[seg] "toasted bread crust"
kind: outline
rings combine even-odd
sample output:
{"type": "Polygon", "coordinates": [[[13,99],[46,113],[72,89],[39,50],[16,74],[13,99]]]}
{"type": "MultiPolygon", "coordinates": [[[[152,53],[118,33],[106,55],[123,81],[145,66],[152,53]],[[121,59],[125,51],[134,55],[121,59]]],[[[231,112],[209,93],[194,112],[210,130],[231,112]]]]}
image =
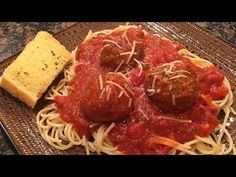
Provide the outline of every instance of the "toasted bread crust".
{"type": "Polygon", "coordinates": [[[63,46],[50,34],[42,31],[37,34],[35,38],[27,44],[25,48],[22,52],[12,64],[6,68],[4,72],[0,81],[0,86],[6,90],[11,94],[27,104],[28,105],[33,108],[36,105],[37,101],[47,89],[48,87],[61,71],[63,70],[64,66],[70,62],[72,58],[72,56],[68,50],[63,46]]]}

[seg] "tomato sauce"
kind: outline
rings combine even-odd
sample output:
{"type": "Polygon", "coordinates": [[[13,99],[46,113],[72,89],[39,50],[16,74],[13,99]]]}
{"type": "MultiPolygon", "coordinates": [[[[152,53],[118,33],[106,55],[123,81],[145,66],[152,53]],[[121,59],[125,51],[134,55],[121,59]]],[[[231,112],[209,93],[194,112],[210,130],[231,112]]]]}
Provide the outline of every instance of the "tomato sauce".
{"type": "MultiPolygon", "coordinates": [[[[214,105],[210,104],[211,100],[218,100],[222,99],[227,95],[228,91],[223,84],[224,76],[222,72],[214,66],[203,68],[193,65],[189,59],[181,57],[177,52],[183,47],[175,42],[164,39],[152,34],[144,34],[134,28],[127,30],[127,36],[131,41],[134,40],[140,41],[140,37],[144,38],[143,45],[144,52],[142,62],[147,65],[139,76],[140,68],[137,66],[130,71],[129,77],[134,93],[134,110],[132,116],[126,120],[121,122],[116,122],[116,126],[110,131],[109,136],[110,141],[122,152],[126,154],[169,154],[171,147],[162,144],[158,144],[156,140],[156,136],[166,137],[182,143],[193,140],[196,135],[204,137],[209,135],[215,129],[219,122],[215,114],[218,108],[214,105]],[[144,93],[144,85],[147,70],[159,64],[171,62],[175,60],[181,60],[190,68],[194,71],[197,77],[198,85],[198,96],[193,107],[182,113],[164,113],[153,104],[144,93]]],[[[80,136],[85,136],[90,137],[97,127],[89,127],[96,122],[89,121],[80,109],[80,105],[81,93],[86,91],[85,85],[97,78],[99,74],[103,74],[109,72],[115,72],[110,68],[99,65],[99,58],[100,52],[104,45],[103,40],[105,39],[112,40],[118,43],[122,46],[122,52],[126,52],[130,51],[130,47],[124,36],[124,31],[119,32],[113,32],[112,34],[105,36],[100,35],[78,46],[76,57],[80,64],[76,66],[74,78],[67,84],[72,88],[72,92],[67,96],[56,96],[54,100],[63,120],[67,122],[72,123],[74,128],[80,136]]]]}

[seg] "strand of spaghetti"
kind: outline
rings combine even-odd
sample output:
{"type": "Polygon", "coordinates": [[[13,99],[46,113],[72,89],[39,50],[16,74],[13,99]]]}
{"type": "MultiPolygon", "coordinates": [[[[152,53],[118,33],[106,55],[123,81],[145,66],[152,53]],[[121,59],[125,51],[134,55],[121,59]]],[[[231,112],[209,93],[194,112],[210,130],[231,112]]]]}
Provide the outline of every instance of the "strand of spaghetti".
{"type": "Polygon", "coordinates": [[[54,142],[56,142],[60,141],[54,138],[55,137],[56,129],[55,127],[50,127],[49,131],[48,129],[48,135],[51,129],[50,137],[54,140],[56,141],[54,142]]]}
{"type": "Polygon", "coordinates": [[[121,25],[116,28],[112,30],[106,30],[98,31],[93,33],[92,30],[90,30],[82,43],[84,43],[93,38],[97,36],[98,35],[102,35],[100,34],[107,35],[113,32],[118,31],[124,31],[130,28],[137,28],[137,26],[133,25],[127,25],[129,26],[123,25],[121,25]]]}
{"type": "Polygon", "coordinates": [[[64,130],[66,129],[62,128],[59,130],[59,134],[62,140],[65,141],[69,141],[68,137],[65,135],[64,130]]]}
{"type": "Polygon", "coordinates": [[[69,125],[67,132],[68,130],[68,138],[71,143],[73,143],[73,145],[79,145],[83,143],[81,142],[83,141],[79,140],[76,141],[72,128],[72,124],[70,124],[70,127],[69,125]]]}
{"type": "Polygon", "coordinates": [[[101,126],[100,126],[98,130],[95,132],[94,132],[92,136],[93,136],[94,140],[94,144],[96,148],[96,152],[99,154],[101,154],[101,148],[99,144],[98,143],[98,138],[97,137],[98,135],[101,131],[101,129],[103,125],[101,126]]]}
{"type": "Polygon", "coordinates": [[[229,153],[233,150],[233,145],[234,147],[232,137],[231,136],[226,128],[220,124],[221,125],[219,125],[221,129],[222,129],[224,133],[227,137],[227,142],[228,140],[229,145],[228,149],[224,152],[224,154],[228,154],[229,153]]]}
{"type": "Polygon", "coordinates": [[[82,43],[84,43],[88,40],[91,39],[92,33],[93,33],[92,30],[89,30],[89,31],[84,40],[82,43]]]}
{"type": "Polygon", "coordinates": [[[80,141],[82,141],[82,139],[73,128],[73,134],[76,139],[80,141]]]}
{"type": "Polygon", "coordinates": [[[189,152],[190,151],[193,153],[196,153],[192,155],[195,155],[197,154],[196,150],[196,146],[194,144],[193,147],[192,145],[190,149],[189,148],[187,152],[186,150],[180,152],[179,155],[185,155],[186,154],[191,155],[189,152]]]}
{"type": "MultiPolygon", "coordinates": [[[[53,127],[57,127],[60,128],[65,126],[65,125],[61,123],[62,124],[56,123],[54,123],[49,120],[55,117],[50,116],[52,117],[50,117],[46,120],[47,124],[53,127]]],[[[57,115],[56,118],[58,117],[57,115]]]]}
{"type": "Polygon", "coordinates": [[[173,148],[173,149],[170,150],[169,155],[176,155],[176,152],[177,150],[173,148]]]}
{"type": "Polygon", "coordinates": [[[64,128],[64,133],[67,138],[68,138],[68,128],[70,124],[71,123],[66,123],[65,127],[64,128]]]}
{"type": "Polygon", "coordinates": [[[64,142],[60,139],[59,138],[59,130],[58,132],[59,129],[55,127],[53,127],[55,130],[55,135],[54,136],[57,142],[59,142],[58,144],[62,145],[59,143],[62,142],[64,142]]]}
{"type": "Polygon", "coordinates": [[[230,94],[229,92],[223,100],[212,101],[215,103],[220,107],[223,107],[229,99],[230,94]]]}
{"type": "Polygon", "coordinates": [[[96,152],[96,148],[92,142],[88,142],[88,146],[91,152],[96,152]]]}
{"type": "Polygon", "coordinates": [[[236,149],[234,145],[233,149],[233,153],[235,156],[236,152],[236,149]]]}
{"type": "Polygon", "coordinates": [[[196,144],[196,147],[197,151],[201,153],[202,154],[208,155],[211,154],[217,154],[219,152],[219,148],[216,146],[214,146],[210,147],[209,145],[202,142],[200,142],[196,144]]]}
{"type": "Polygon", "coordinates": [[[234,107],[230,107],[230,111],[234,114],[232,115],[236,115],[236,111],[232,108],[234,107]]]}
{"type": "Polygon", "coordinates": [[[219,155],[223,155],[226,148],[225,144],[222,144],[221,147],[221,149],[219,153],[217,154],[219,155]]]}
{"type": "Polygon", "coordinates": [[[49,136],[49,129],[46,129],[44,132],[45,137],[48,141],[53,142],[54,142],[53,145],[56,141],[57,143],[57,140],[55,140],[54,135],[54,131],[56,130],[52,130],[53,134],[51,133],[49,136]],[[52,137],[52,135],[53,135],[53,136],[52,137]]]}
{"type": "Polygon", "coordinates": [[[59,133],[58,132],[60,131],[56,130],[55,137],[55,138],[53,139],[58,140],[54,143],[53,144],[62,148],[66,150],[67,149],[68,149],[74,145],[70,142],[66,142],[69,144],[65,144],[61,142],[63,141],[59,140],[59,133]]]}
{"type": "Polygon", "coordinates": [[[46,115],[44,118],[43,116],[41,120],[38,121],[40,122],[36,123],[40,126],[40,128],[44,129],[48,129],[52,126],[48,125],[44,125],[44,123],[47,119],[48,118],[46,115]]]}
{"type": "MultiPolygon", "coordinates": [[[[228,107],[224,107],[223,109],[225,113],[224,121],[223,122],[221,127],[224,127],[225,129],[226,123],[227,123],[230,112],[229,108],[228,107]]],[[[218,137],[217,143],[218,145],[221,144],[221,140],[224,134],[224,131],[221,131],[218,137]]]]}
{"type": "Polygon", "coordinates": [[[103,137],[101,138],[105,139],[110,131],[111,131],[111,129],[115,127],[115,123],[112,123],[105,131],[103,134],[103,137]]]}
{"type": "Polygon", "coordinates": [[[161,144],[174,148],[178,150],[183,151],[189,154],[195,155],[197,153],[192,152],[184,147],[183,144],[180,143],[171,139],[164,137],[159,136],[155,136],[154,139],[154,143],[161,144]]]}
{"type": "Polygon", "coordinates": [[[210,136],[208,137],[204,137],[204,138],[197,136],[196,135],[196,139],[200,140],[198,141],[200,142],[196,143],[196,146],[198,150],[199,151],[204,154],[215,154],[219,152],[220,152],[220,146],[214,142],[210,136]],[[211,145],[211,149],[209,146],[207,145],[211,145]]]}
{"type": "Polygon", "coordinates": [[[106,140],[108,140],[107,136],[104,140],[104,142],[103,142],[106,147],[110,148],[114,148],[114,145],[112,143],[111,145],[109,141],[106,140]]]}
{"type": "Polygon", "coordinates": [[[216,132],[212,132],[211,135],[213,138],[215,142],[216,142],[218,138],[216,134],[214,133],[216,132]]]}
{"type": "Polygon", "coordinates": [[[229,107],[231,107],[233,104],[233,94],[231,90],[229,92],[229,96],[228,100],[225,105],[229,107]]]}
{"type": "Polygon", "coordinates": [[[190,146],[195,144],[199,142],[199,140],[197,139],[193,139],[195,140],[189,141],[183,144],[183,146],[188,147],[190,150],[191,147],[190,146]]]}
{"type": "MultiPolygon", "coordinates": [[[[99,150],[98,153],[104,152],[110,154],[112,151],[114,154],[114,150],[115,152],[117,148],[115,147],[106,147],[104,143],[104,137],[105,127],[103,124],[98,130],[96,134],[95,143],[99,150]]],[[[112,124],[109,128],[111,129],[112,125],[113,126],[112,124]]]]}
{"type": "Polygon", "coordinates": [[[84,134],[82,137],[82,143],[85,148],[86,152],[87,155],[91,154],[90,153],[88,145],[87,141],[88,142],[86,137],[84,134]]]}
{"type": "Polygon", "coordinates": [[[210,136],[206,137],[204,137],[196,136],[195,138],[200,141],[211,145],[213,146],[217,146],[217,145],[210,136]]]}

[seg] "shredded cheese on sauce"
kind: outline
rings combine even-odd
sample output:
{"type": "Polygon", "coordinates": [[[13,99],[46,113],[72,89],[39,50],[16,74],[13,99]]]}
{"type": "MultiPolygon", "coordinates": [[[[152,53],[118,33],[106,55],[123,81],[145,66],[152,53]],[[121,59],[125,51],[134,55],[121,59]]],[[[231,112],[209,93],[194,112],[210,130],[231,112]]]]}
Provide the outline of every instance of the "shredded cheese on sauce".
{"type": "Polygon", "coordinates": [[[172,105],[175,106],[176,106],[176,104],[175,95],[172,95],[172,105]]]}
{"type": "Polygon", "coordinates": [[[89,39],[90,39],[93,33],[92,30],[89,30],[89,31],[86,37],[83,42],[84,43],[89,39]]]}
{"type": "Polygon", "coordinates": [[[147,92],[155,92],[155,89],[147,89],[147,92]]]}
{"type": "Polygon", "coordinates": [[[134,95],[134,93],[131,89],[126,83],[124,87],[133,95],[134,95]]]}
{"type": "Polygon", "coordinates": [[[151,96],[155,94],[155,89],[147,89],[147,92],[149,92],[148,95],[151,96]]]}
{"type": "Polygon", "coordinates": [[[129,63],[131,59],[134,54],[135,49],[136,45],[136,41],[133,41],[133,44],[131,52],[126,62],[127,65],[129,63]]]}
{"type": "Polygon", "coordinates": [[[107,47],[111,45],[109,44],[105,44],[107,45],[103,46],[99,53],[99,56],[103,50],[107,47]]]}
{"type": "Polygon", "coordinates": [[[107,101],[110,99],[111,91],[111,87],[108,88],[107,101]]]}
{"type": "Polygon", "coordinates": [[[99,75],[99,80],[100,90],[104,89],[103,88],[103,82],[102,77],[103,76],[99,75]]]}
{"type": "Polygon", "coordinates": [[[157,89],[156,92],[156,93],[160,93],[161,89],[157,89]]]}
{"type": "Polygon", "coordinates": [[[138,74],[138,77],[140,77],[143,71],[143,67],[141,63],[142,62],[140,62],[134,58],[134,61],[140,66],[138,66],[140,70],[138,74]]]}
{"type": "Polygon", "coordinates": [[[128,106],[131,107],[132,103],[132,98],[129,98],[129,101],[128,106]]]}
{"type": "Polygon", "coordinates": [[[124,93],[125,92],[121,91],[118,96],[119,99],[124,93]]]}
{"type": "Polygon", "coordinates": [[[145,92],[140,96],[139,95],[138,99],[143,97],[146,93],[145,92]]]}
{"type": "MultiPolygon", "coordinates": [[[[129,55],[132,54],[132,51],[130,51],[126,52],[120,53],[121,56],[125,55],[129,55]]],[[[135,51],[133,54],[137,54],[135,51]]]]}
{"type": "Polygon", "coordinates": [[[155,87],[156,80],[157,78],[158,77],[154,76],[152,84],[152,89],[156,88],[155,87]]]}
{"type": "Polygon", "coordinates": [[[177,70],[174,72],[179,73],[186,73],[190,74],[192,73],[186,70],[177,70]]]}
{"type": "Polygon", "coordinates": [[[122,60],[114,72],[117,72],[120,68],[124,62],[124,60],[122,60]]]}
{"type": "Polygon", "coordinates": [[[127,97],[130,97],[123,87],[120,85],[114,82],[110,81],[106,81],[106,83],[113,85],[117,87],[123,91],[127,97]]]}
{"type": "Polygon", "coordinates": [[[183,120],[170,117],[164,116],[158,116],[158,119],[164,119],[176,121],[184,123],[192,123],[192,121],[190,120],[183,120]]]}
{"type": "Polygon", "coordinates": [[[174,76],[168,79],[171,80],[179,78],[187,78],[187,76],[182,74],[181,74],[174,76]]]}
{"type": "Polygon", "coordinates": [[[178,60],[175,60],[175,61],[167,63],[165,63],[161,65],[156,67],[156,68],[160,68],[168,66],[177,64],[178,63],[182,64],[182,61],[178,60]]]}
{"type": "Polygon", "coordinates": [[[142,109],[138,108],[140,109],[138,109],[146,119],[147,120],[149,120],[149,117],[144,113],[142,109]]]}
{"type": "Polygon", "coordinates": [[[131,84],[129,79],[122,73],[120,72],[115,73],[121,76],[125,79],[128,84],[131,84]]]}
{"type": "Polygon", "coordinates": [[[105,39],[104,38],[103,42],[109,42],[115,45],[120,49],[122,49],[122,47],[116,42],[111,40],[105,39]]]}
{"type": "Polygon", "coordinates": [[[104,87],[101,93],[99,98],[101,99],[105,91],[105,89],[104,87]]]}
{"type": "Polygon", "coordinates": [[[127,36],[127,32],[126,30],[123,34],[127,42],[132,49],[132,46],[127,36]]]}

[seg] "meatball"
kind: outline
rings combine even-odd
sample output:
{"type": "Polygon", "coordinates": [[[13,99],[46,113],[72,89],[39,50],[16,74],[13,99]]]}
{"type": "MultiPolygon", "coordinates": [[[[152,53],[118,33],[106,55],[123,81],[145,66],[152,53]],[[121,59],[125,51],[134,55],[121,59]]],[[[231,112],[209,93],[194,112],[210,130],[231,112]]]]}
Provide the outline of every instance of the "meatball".
{"type": "Polygon", "coordinates": [[[150,100],[161,110],[168,113],[177,112],[181,112],[186,110],[192,107],[195,102],[197,93],[197,81],[195,73],[189,69],[180,61],[175,61],[170,63],[161,65],[156,68],[150,72],[145,81],[145,90],[150,100]]]}
{"type": "Polygon", "coordinates": [[[131,93],[126,89],[128,86],[126,79],[122,76],[116,73],[108,73],[102,78],[100,74],[100,79],[96,79],[96,81],[92,80],[87,86],[86,90],[83,94],[81,98],[81,109],[86,117],[91,120],[97,122],[108,122],[122,120],[129,118],[133,110],[133,101],[131,93]],[[102,80],[102,85],[101,83],[102,80]]]}
{"type": "Polygon", "coordinates": [[[99,62],[101,66],[106,66],[111,68],[114,70],[118,69],[121,70],[125,69],[129,67],[133,67],[137,64],[134,59],[138,60],[142,60],[144,55],[144,34],[140,27],[136,29],[132,28],[128,30],[120,32],[121,34],[114,37],[115,36],[107,37],[109,38],[103,40],[103,46],[99,54],[100,59],[99,62]],[[130,51],[131,53],[133,46],[134,48],[134,53],[131,57],[130,55],[130,51]]]}

